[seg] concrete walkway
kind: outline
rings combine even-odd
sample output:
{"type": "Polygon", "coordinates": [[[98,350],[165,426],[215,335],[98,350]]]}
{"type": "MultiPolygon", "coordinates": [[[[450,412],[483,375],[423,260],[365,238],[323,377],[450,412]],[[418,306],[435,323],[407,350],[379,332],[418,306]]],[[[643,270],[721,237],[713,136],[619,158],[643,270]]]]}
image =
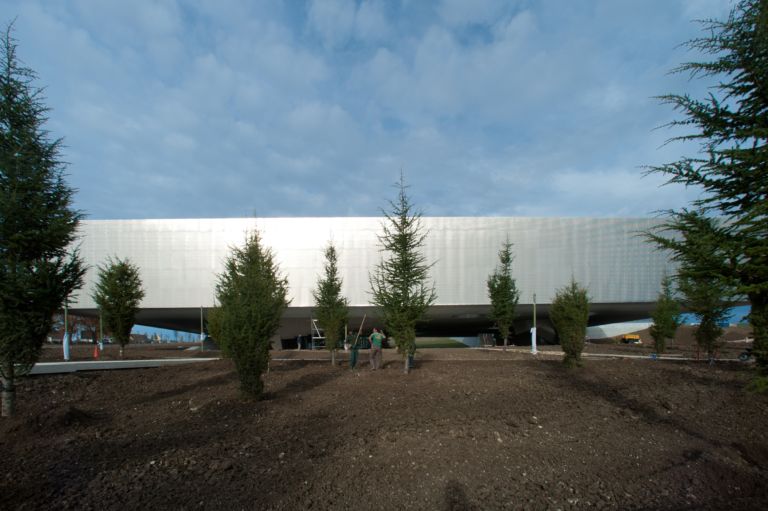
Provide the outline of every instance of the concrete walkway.
{"type": "MultiPolygon", "coordinates": [[[[146,368],[220,360],[216,358],[187,358],[165,359],[127,360],[54,362],[37,363],[28,374],[35,375],[68,373],[82,371],[146,368]]],[[[317,356],[311,357],[302,356],[298,353],[291,352],[292,357],[278,356],[272,356],[272,361],[295,361],[328,363],[329,359],[317,356]]],[[[623,358],[653,360],[649,355],[582,353],[582,357],[589,358],[619,359],[623,358]]],[[[676,355],[664,355],[655,359],[665,361],[692,361],[707,362],[706,360],[676,355]]],[[[450,357],[444,360],[451,361],[502,361],[507,360],[513,362],[520,359],[498,358],[484,359],[476,358],[450,357]]],[[[536,356],[553,357],[560,357],[564,355],[562,351],[546,350],[540,350],[536,356]]],[[[510,347],[507,351],[531,355],[529,348],[510,347]]],[[[337,358],[337,363],[342,364],[348,363],[350,357],[340,354],[337,358]]],[[[367,354],[358,358],[358,364],[365,365],[369,363],[367,354]]],[[[503,348],[474,348],[478,351],[503,351],[503,348]]],[[[739,362],[736,358],[730,359],[718,358],[715,362],[739,362]]],[[[417,356],[416,363],[426,360],[417,356]]]]}
{"type": "MultiPolygon", "coordinates": [[[[654,360],[671,361],[690,361],[709,362],[706,358],[685,357],[679,354],[663,355],[658,355],[654,358],[649,354],[645,354],[607,353],[588,353],[582,352],[581,356],[587,358],[619,358],[654,360]]],[[[564,357],[564,352],[552,350],[539,350],[536,355],[564,357]]],[[[513,351],[517,353],[522,353],[531,354],[530,348],[508,348],[509,351],[513,351]]],[[[716,358],[714,362],[739,362],[739,358],[716,358]]],[[[503,351],[503,348],[494,347],[496,348],[485,348],[494,351],[503,351]]]]}
{"type": "Polygon", "coordinates": [[[217,358],[180,358],[178,359],[157,359],[135,360],[88,361],[52,362],[37,363],[32,369],[29,374],[33,375],[48,374],[66,373],[82,371],[122,369],[147,368],[194,363],[199,362],[207,362],[219,359],[217,358]]]}

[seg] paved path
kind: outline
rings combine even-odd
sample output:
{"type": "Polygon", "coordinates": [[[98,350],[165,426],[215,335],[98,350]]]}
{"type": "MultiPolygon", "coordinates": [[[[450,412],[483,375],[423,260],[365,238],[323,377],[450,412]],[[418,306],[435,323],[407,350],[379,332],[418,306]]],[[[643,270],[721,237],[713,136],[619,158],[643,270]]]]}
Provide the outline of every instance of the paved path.
{"type": "MultiPolygon", "coordinates": [[[[647,354],[587,353],[582,353],[582,357],[587,358],[622,359],[636,359],[664,361],[690,361],[707,362],[706,358],[685,357],[679,354],[663,355],[654,358],[647,354]]],[[[433,357],[425,358],[422,351],[420,356],[416,355],[416,362],[441,360],[450,361],[485,361],[496,362],[500,361],[519,362],[520,358],[481,358],[452,356],[448,358],[433,357]]],[[[508,352],[520,353],[534,357],[557,357],[561,359],[565,352],[553,350],[539,350],[536,355],[531,354],[530,348],[509,347],[508,352]]],[[[321,362],[327,363],[330,358],[317,356],[307,357],[293,353],[291,357],[272,356],[271,361],[285,361],[321,362]]],[[[503,347],[481,348],[461,348],[462,351],[468,349],[478,351],[498,352],[503,353],[503,347]]],[[[358,364],[369,364],[368,350],[361,350],[361,354],[358,358],[358,364]]],[[[337,355],[337,363],[349,362],[349,357],[343,352],[337,355]]],[[[738,358],[717,358],[714,362],[739,362],[738,358]]],[[[429,353],[439,355],[439,351],[445,348],[429,349],[429,353]]],[[[397,360],[402,361],[401,356],[390,356],[387,361],[397,360]]]]}
{"type": "Polygon", "coordinates": [[[135,360],[90,361],[50,362],[38,363],[33,367],[29,374],[48,374],[65,373],[81,371],[121,369],[146,368],[158,367],[168,365],[176,365],[217,360],[217,358],[182,358],[178,359],[157,359],[135,360]]]}
{"type": "MultiPolygon", "coordinates": [[[[82,361],[37,363],[29,373],[33,375],[66,373],[82,371],[145,368],[213,361],[220,358],[179,358],[174,359],[119,360],[105,361],[82,361]]],[[[305,357],[293,352],[291,357],[272,356],[272,361],[285,361],[328,362],[327,358],[311,357],[305,357]]],[[[651,360],[648,355],[581,353],[583,357],[598,358],[629,358],[651,360]]],[[[684,357],[677,355],[662,355],[657,360],[678,361],[697,361],[706,362],[706,360],[684,357]]],[[[562,357],[564,352],[551,350],[542,350],[537,353],[541,356],[551,356],[562,357]]],[[[473,358],[452,357],[445,360],[456,361],[482,361],[485,359],[473,358]]],[[[530,354],[530,349],[508,348],[513,352],[530,354]]],[[[358,364],[368,365],[369,361],[366,354],[358,359],[358,364]]],[[[348,356],[337,356],[337,363],[343,364],[348,362],[348,356]]],[[[718,358],[716,362],[734,362],[739,360],[718,358]]],[[[502,351],[502,348],[480,348],[477,350],[502,351]]],[[[506,360],[514,361],[517,359],[500,359],[486,359],[492,361],[506,360]]],[[[420,361],[418,356],[416,362],[420,361]]]]}

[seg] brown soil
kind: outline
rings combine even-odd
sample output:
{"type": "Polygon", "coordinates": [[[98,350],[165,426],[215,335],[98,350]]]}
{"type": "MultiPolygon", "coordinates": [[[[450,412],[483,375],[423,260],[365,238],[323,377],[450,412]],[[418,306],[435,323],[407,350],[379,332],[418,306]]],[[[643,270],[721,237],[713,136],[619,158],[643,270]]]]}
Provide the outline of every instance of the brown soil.
{"type": "MultiPolygon", "coordinates": [[[[601,353],[620,354],[649,355],[655,351],[654,342],[647,328],[633,333],[640,334],[642,344],[636,345],[622,344],[620,337],[604,339],[593,339],[585,345],[585,353],[597,354],[601,353]]],[[[723,334],[718,343],[716,358],[721,359],[735,359],[748,347],[752,347],[751,340],[748,344],[744,339],[751,338],[752,332],[750,327],[733,326],[725,328],[723,334]]],[[[675,339],[667,344],[665,355],[705,359],[707,353],[699,349],[694,336],[696,327],[684,325],[677,329],[675,339]]],[[[544,346],[543,350],[559,350],[560,346],[544,346]]]]}
{"type": "MultiPolygon", "coordinates": [[[[220,353],[216,351],[202,351],[189,348],[199,348],[200,343],[169,343],[165,344],[128,344],[124,351],[124,359],[134,360],[172,358],[205,357],[219,357],[220,353]]],[[[94,360],[94,349],[96,345],[89,343],[76,343],[70,346],[70,361],[87,361],[94,360]]],[[[63,362],[63,349],[61,344],[44,344],[39,362],[63,362]]],[[[99,359],[106,360],[120,360],[120,347],[116,344],[105,344],[103,350],[99,352],[99,359]]]]}
{"type": "MultiPolygon", "coordinates": [[[[319,361],[275,361],[267,378],[266,400],[242,399],[230,360],[154,369],[93,372],[27,378],[18,386],[18,417],[0,420],[0,509],[570,509],[764,509],[768,498],[768,397],[743,391],[750,376],[748,366],[621,359],[586,360],[583,369],[567,370],[553,357],[532,358],[522,353],[472,350],[422,350],[415,371],[405,376],[395,353],[387,351],[385,369],[371,373],[364,364],[354,371],[319,361]]],[[[324,357],[326,353],[274,352],[275,358],[324,357]]]]}

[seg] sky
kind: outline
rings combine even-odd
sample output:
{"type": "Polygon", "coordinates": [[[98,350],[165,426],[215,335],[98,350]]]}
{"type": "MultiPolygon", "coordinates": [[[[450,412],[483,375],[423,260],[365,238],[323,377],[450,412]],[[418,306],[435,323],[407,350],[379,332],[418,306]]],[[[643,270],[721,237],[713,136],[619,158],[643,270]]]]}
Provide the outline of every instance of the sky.
{"type": "Polygon", "coordinates": [[[655,97],[667,93],[705,94],[710,83],[670,72],[678,64],[700,57],[679,44],[703,33],[696,19],[726,17],[731,3],[725,0],[325,0],[319,1],[181,0],[0,0],[0,22],[12,22],[20,60],[38,74],[37,86],[44,87],[51,135],[65,139],[61,156],[67,163],[68,182],[76,189],[75,204],[89,219],[322,216],[378,216],[396,194],[394,184],[403,172],[411,200],[426,216],[567,216],[622,217],[649,216],[662,209],[682,207],[698,196],[698,190],[663,185],[662,176],[643,176],[643,168],[695,154],[697,146],[664,143],[677,132],[661,127],[679,116],[655,97]]]}

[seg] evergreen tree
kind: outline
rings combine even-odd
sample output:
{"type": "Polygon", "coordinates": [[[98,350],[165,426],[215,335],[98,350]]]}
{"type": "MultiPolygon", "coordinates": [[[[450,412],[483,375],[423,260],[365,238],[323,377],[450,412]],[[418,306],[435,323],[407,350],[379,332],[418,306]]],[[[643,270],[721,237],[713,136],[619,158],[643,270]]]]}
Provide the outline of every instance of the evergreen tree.
{"type": "Polygon", "coordinates": [[[516,281],[512,276],[512,263],[513,259],[512,248],[513,244],[506,240],[499,253],[499,264],[495,270],[487,279],[487,287],[492,309],[492,316],[498,328],[503,339],[505,352],[508,345],[508,339],[514,319],[515,309],[519,299],[519,291],[516,285],[516,281]]]}
{"type": "Polygon", "coordinates": [[[64,166],[60,159],[61,140],[51,140],[44,127],[48,110],[43,104],[42,90],[34,86],[35,73],[17,62],[16,45],[9,26],[0,42],[0,370],[1,416],[14,415],[16,378],[25,375],[38,360],[44,340],[51,328],[53,315],[62,307],[68,295],[81,286],[85,270],[79,256],[69,248],[76,238],[76,228],[83,215],[71,207],[74,190],[65,183],[64,166]]]}
{"type": "Polygon", "coordinates": [[[724,298],[729,292],[718,279],[709,279],[691,272],[682,271],[678,279],[678,286],[684,298],[684,304],[687,310],[693,313],[698,317],[699,323],[696,329],[694,336],[700,349],[704,350],[707,354],[708,359],[713,360],[717,349],[720,345],[718,341],[723,332],[722,325],[727,318],[731,304],[724,298]]]}
{"type": "MultiPolygon", "coordinates": [[[[673,140],[692,140],[701,142],[701,155],[649,169],[669,177],[669,182],[698,187],[704,191],[693,207],[722,216],[724,221],[712,232],[718,236],[717,245],[730,255],[713,273],[721,273],[725,288],[735,282],[737,294],[748,297],[751,307],[750,319],[755,335],[754,349],[760,379],[768,379],[768,3],[764,0],[739,0],[725,21],[709,20],[704,22],[705,36],[687,42],[690,48],[712,56],[709,61],[684,63],[675,70],[706,78],[716,78],[717,82],[705,99],[696,99],[687,94],[669,94],[661,98],[683,114],[683,119],[671,123],[694,131],[673,140]]],[[[671,225],[685,220],[686,211],[672,212],[671,225]]],[[[685,252],[688,248],[683,244],[676,248],[678,254],[685,252]]]]}
{"type": "Polygon", "coordinates": [[[125,347],[130,341],[130,336],[142,300],[145,295],[142,285],[139,268],[128,260],[110,259],[104,267],[99,267],[98,275],[93,297],[102,315],[104,325],[120,346],[120,356],[123,357],[125,347]]]}
{"type": "Polygon", "coordinates": [[[324,331],[326,347],[331,353],[331,365],[336,366],[336,352],[338,342],[342,335],[342,329],[347,320],[348,312],[348,300],[341,295],[342,280],[339,275],[337,251],[333,244],[329,243],[324,252],[325,258],[324,275],[318,280],[317,287],[312,293],[315,300],[315,309],[314,313],[320,325],[324,331]]]}
{"type": "Polygon", "coordinates": [[[722,333],[722,329],[718,326],[724,320],[731,305],[730,297],[734,296],[737,284],[731,276],[729,268],[734,257],[732,244],[719,244],[729,229],[716,219],[707,216],[701,211],[684,210],[673,215],[664,227],[667,232],[675,233],[675,236],[665,236],[663,232],[649,233],[649,238],[661,247],[671,252],[673,260],[678,263],[677,281],[685,307],[699,317],[700,323],[695,335],[699,346],[707,350],[709,357],[713,357],[717,339],[722,333]]]}
{"type": "Polygon", "coordinates": [[[662,290],[658,297],[654,311],[652,315],[653,324],[650,329],[650,333],[654,341],[654,348],[657,354],[661,354],[665,352],[667,339],[674,339],[676,331],[680,324],[680,305],[675,299],[672,290],[672,279],[666,276],[662,281],[662,290]]]}
{"type": "Polygon", "coordinates": [[[220,307],[214,307],[207,311],[207,316],[206,320],[207,326],[207,330],[212,340],[221,351],[224,357],[229,357],[231,356],[228,351],[225,343],[221,341],[223,335],[222,318],[222,313],[220,307]]]}
{"type": "Polygon", "coordinates": [[[373,302],[379,309],[383,317],[387,328],[395,338],[398,351],[404,358],[404,372],[409,373],[408,358],[415,353],[415,331],[416,325],[436,299],[436,292],[433,286],[428,283],[430,265],[421,251],[428,233],[424,231],[421,221],[421,213],[415,211],[407,194],[403,174],[397,184],[398,194],[396,201],[390,201],[391,212],[384,211],[383,234],[378,237],[386,256],[369,277],[372,290],[373,302]]]}
{"type": "Polygon", "coordinates": [[[584,346],[589,314],[589,300],[587,290],[579,285],[573,278],[571,283],[565,287],[558,290],[550,308],[549,315],[558,335],[564,354],[563,363],[568,367],[581,366],[581,356],[584,346]]]}
{"type": "Polygon", "coordinates": [[[269,368],[269,355],[270,339],[277,332],[283,312],[289,303],[287,299],[288,285],[287,279],[282,276],[271,249],[265,246],[258,231],[248,235],[244,248],[233,248],[231,256],[226,260],[223,273],[219,275],[216,290],[217,299],[220,305],[209,317],[214,319],[214,332],[223,351],[233,359],[240,380],[242,393],[255,397],[261,396],[263,389],[262,374],[269,368]]]}

